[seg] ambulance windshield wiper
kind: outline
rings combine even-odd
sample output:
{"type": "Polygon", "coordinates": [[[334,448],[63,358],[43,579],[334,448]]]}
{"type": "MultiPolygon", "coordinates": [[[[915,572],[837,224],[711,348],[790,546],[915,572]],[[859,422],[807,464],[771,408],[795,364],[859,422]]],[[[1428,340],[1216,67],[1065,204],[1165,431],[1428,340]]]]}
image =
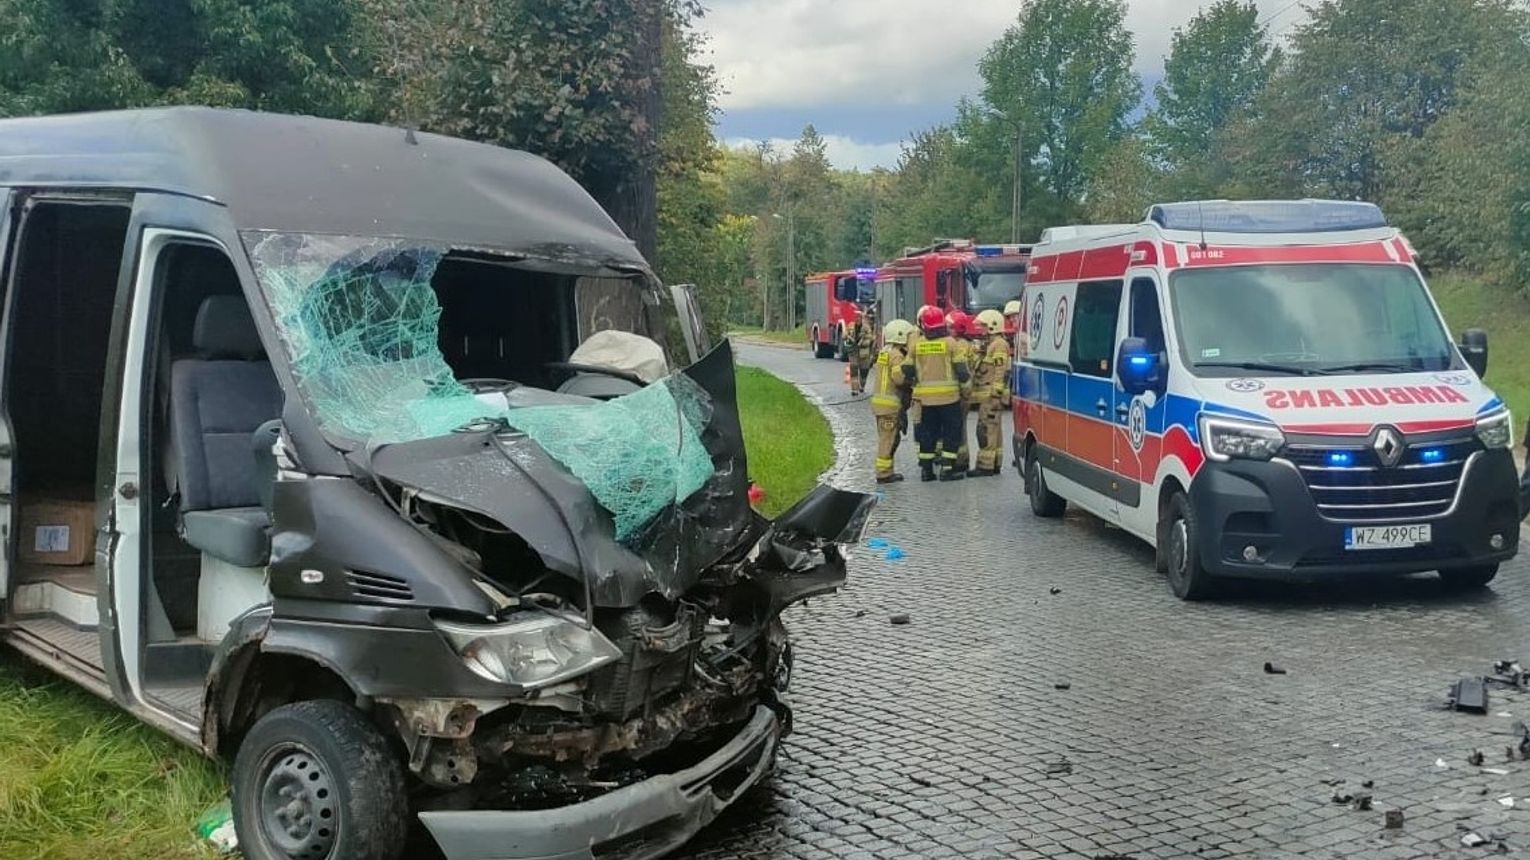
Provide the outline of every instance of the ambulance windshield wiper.
{"type": "Polygon", "coordinates": [[[1306,376],[1312,374],[1312,369],[1294,365],[1258,362],[1198,362],[1193,364],[1193,368],[1226,368],[1306,376]]]}
{"type": "Polygon", "coordinates": [[[1421,368],[1409,366],[1398,362],[1388,361],[1370,361],[1342,365],[1326,366],[1317,369],[1317,374],[1328,375],[1371,370],[1390,373],[1420,372],[1421,368]]]}

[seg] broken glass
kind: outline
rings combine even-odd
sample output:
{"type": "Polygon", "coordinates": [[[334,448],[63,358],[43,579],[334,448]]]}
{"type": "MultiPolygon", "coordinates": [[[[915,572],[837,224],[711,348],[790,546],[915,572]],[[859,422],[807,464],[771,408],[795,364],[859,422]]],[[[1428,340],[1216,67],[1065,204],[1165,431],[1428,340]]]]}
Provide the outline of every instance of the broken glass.
{"type": "MultiPolygon", "coordinates": [[[[587,486],[594,498],[614,516],[617,540],[630,541],[662,510],[693,495],[712,476],[713,464],[699,437],[712,416],[709,395],[687,377],[678,373],[615,400],[568,405],[510,408],[503,398],[480,397],[457,380],[438,346],[441,305],[430,282],[448,249],[397,239],[274,233],[251,237],[250,256],[297,380],[307,394],[321,428],[340,437],[377,445],[443,435],[484,420],[500,421],[525,434],[587,486]]],[[[627,289],[638,294],[641,288],[626,280],[627,289]]]]}

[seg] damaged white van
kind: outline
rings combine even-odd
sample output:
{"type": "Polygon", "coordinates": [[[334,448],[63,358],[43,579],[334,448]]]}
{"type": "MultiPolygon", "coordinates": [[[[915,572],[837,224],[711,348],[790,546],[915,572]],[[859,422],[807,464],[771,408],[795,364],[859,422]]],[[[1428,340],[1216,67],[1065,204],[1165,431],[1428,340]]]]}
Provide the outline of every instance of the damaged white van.
{"type": "Polygon", "coordinates": [[[1451,586],[1479,587],[1518,551],[1520,513],[1510,414],[1504,402],[1481,381],[1487,366],[1486,334],[1472,329],[1453,342],[1418,270],[1411,247],[1371,203],[1310,201],[1196,201],[1153,206],[1142,224],[1068,227],[1046,231],[1031,260],[1015,366],[1015,454],[1035,514],[1058,517],[1071,502],[1151,542],[1176,596],[1204,598],[1219,578],[1294,579],[1435,571],[1451,586]]]}
{"type": "Polygon", "coordinates": [[[551,164],[523,153],[384,127],[244,112],[186,108],[0,121],[0,241],[4,264],[0,365],[0,640],[184,741],[232,762],[234,816],[242,851],[251,860],[382,860],[399,856],[415,815],[447,858],[650,858],[677,846],[768,772],[789,721],[790,650],[781,609],[844,582],[843,544],[857,540],[872,500],[822,487],[773,524],[752,512],[728,345],[711,350],[688,292],[666,290],[598,204],[551,164]]]}

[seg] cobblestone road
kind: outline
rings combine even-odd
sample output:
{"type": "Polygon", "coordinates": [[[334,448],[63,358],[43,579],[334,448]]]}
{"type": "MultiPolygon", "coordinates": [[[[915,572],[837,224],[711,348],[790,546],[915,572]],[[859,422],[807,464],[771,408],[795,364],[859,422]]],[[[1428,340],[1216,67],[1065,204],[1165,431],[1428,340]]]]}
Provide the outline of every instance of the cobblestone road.
{"type": "MultiPolygon", "coordinates": [[[[1530,695],[1495,691],[1489,716],[1447,712],[1441,705],[1451,680],[1489,672],[1493,659],[1530,656],[1530,571],[1524,561],[1508,565],[1490,590],[1466,597],[1443,594],[1431,577],[1339,586],[1249,587],[1209,604],[1184,604],[1172,598],[1146,547],[1082,514],[1041,522],[1025,508],[1018,478],[890,488],[868,534],[890,538],[908,557],[889,563],[865,548],[856,553],[847,590],[793,611],[789,619],[797,644],[796,725],[773,781],[738,804],[683,852],[693,858],[1186,857],[1478,857],[1501,852],[1530,857],[1530,762],[1504,762],[1513,722],[1530,718],[1530,695]],[[1332,802],[1336,779],[1342,792],[1373,792],[1375,809],[1361,812],[1332,802]],[[1460,841],[1467,830],[1502,841],[1469,850],[1460,841]],[[1383,830],[1383,811],[1401,808],[1403,829],[1383,830]],[[1503,775],[1467,764],[1474,747],[1503,775]],[[889,625],[896,611],[913,616],[909,626],[889,625]],[[1267,676],[1266,660],[1290,672],[1267,676]]],[[[743,345],[740,358],[797,383],[825,402],[847,467],[836,484],[870,488],[872,425],[867,404],[848,401],[839,363],[812,360],[805,351],[743,345]]],[[[899,465],[912,474],[912,452],[902,451],[899,465]]]]}

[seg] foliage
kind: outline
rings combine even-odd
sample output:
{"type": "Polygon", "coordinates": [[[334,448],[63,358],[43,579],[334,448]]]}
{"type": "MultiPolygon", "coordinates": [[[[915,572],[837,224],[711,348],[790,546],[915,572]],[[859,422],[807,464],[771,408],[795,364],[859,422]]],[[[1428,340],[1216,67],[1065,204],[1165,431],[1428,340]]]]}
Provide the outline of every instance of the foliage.
{"type": "Polygon", "coordinates": [[[983,82],[980,109],[967,111],[967,127],[985,127],[1002,140],[1012,139],[1014,134],[997,134],[997,126],[1021,131],[1025,165],[1038,169],[1044,188],[1059,201],[1078,201],[1111,145],[1126,134],[1128,116],[1140,97],[1140,83],[1132,70],[1134,51],[1131,34],[1124,28],[1125,0],[1035,0],[1024,7],[1018,19],[989,50],[978,65],[983,82]]]}
{"type": "Polygon", "coordinates": [[[1176,30],[1162,80],[1155,90],[1157,105],[1143,124],[1156,158],[1178,174],[1179,190],[1188,197],[1208,193],[1226,178],[1225,162],[1215,156],[1219,133],[1236,118],[1248,116],[1281,58],[1280,51],[1271,48],[1266,29],[1259,24],[1258,7],[1248,0],[1220,0],[1197,14],[1186,27],[1176,30]]]}
{"type": "Polygon", "coordinates": [[[353,0],[0,0],[0,116],[190,103],[368,119],[379,117],[382,89],[370,74],[371,59],[361,39],[352,38],[360,26],[358,4],[353,0]]]}

